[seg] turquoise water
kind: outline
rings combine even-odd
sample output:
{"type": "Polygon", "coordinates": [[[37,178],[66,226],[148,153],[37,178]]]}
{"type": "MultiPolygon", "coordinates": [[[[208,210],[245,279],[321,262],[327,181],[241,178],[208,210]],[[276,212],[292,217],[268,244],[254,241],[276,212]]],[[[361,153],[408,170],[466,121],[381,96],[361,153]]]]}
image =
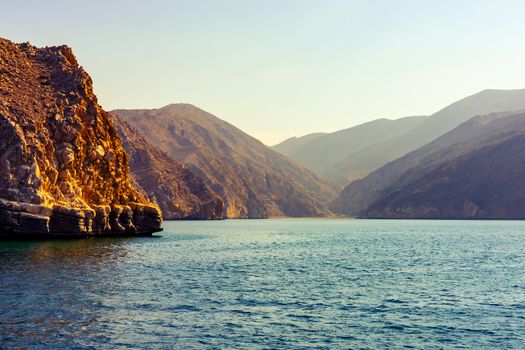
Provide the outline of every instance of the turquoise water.
{"type": "Polygon", "coordinates": [[[156,238],[94,239],[45,242],[0,242],[0,348],[63,349],[322,349],[433,348],[506,349],[525,348],[525,221],[439,221],[305,220],[231,220],[220,222],[165,222],[165,233],[156,238]]]}

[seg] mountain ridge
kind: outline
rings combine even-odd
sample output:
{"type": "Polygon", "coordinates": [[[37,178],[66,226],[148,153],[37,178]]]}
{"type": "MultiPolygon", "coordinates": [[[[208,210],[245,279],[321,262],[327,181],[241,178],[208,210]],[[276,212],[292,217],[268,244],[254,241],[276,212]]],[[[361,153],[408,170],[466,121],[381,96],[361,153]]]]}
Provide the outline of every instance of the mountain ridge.
{"type": "MultiPolygon", "coordinates": [[[[321,171],[323,175],[331,179],[335,179],[340,185],[347,185],[353,181],[363,178],[375,170],[392,161],[422,146],[449,131],[475,115],[525,109],[525,89],[502,90],[498,89],[486,89],[465,97],[448,105],[427,117],[422,117],[421,122],[414,125],[410,125],[397,135],[391,133],[390,137],[379,137],[374,134],[369,135],[370,140],[364,147],[361,142],[360,147],[353,146],[352,139],[343,140],[332,150],[326,152],[324,145],[315,145],[315,141],[320,143],[321,138],[315,138],[310,149],[303,147],[306,155],[319,153],[313,162],[321,165],[313,164],[295,151],[290,156],[315,171],[321,171]],[[326,166],[327,159],[333,154],[342,155],[346,151],[345,157],[336,164],[330,164],[328,170],[326,166]]],[[[340,130],[340,132],[347,130],[359,130],[353,128],[340,130]]],[[[359,126],[371,125],[372,121],[359,126]]],[[[330,137],[325,135],[324,139],[330,137]]]]}
{"type": "Polygon", "coordinates": [[[332,203],[331,207],[335,212],[361,216],[374,203],[406,186],[411,181],[422,176],[423,172],[429,172],[445,162],[451,161],[456,157],[460,157],[492,143],[499,138],[509,135],[525,133],[525,112],[505,112],[473,117],[452,130],[429,143],[389,163],[373,172],[363,179],[353,182],[344,189],[332,203]]]}
{"type": "Polygon", "coordinates": [[[294,141],[295,145],[289,140],[287,145],[280,144],[272,147],[309,168],[320,175],[343,184],[347,184],[350,179],[359,178],[363,170],[357,170],[351,173],[338,172],[336,166],[356,152],[374,144],[380,141],[385,141],[400,135],[408,129],[416,125],[423,120],[426,116],[412,116],[395,119],[382,118],[374,120],[348,128],[329,133],[322,134],[316,137],[310,137],[311,134],[306,135],[294,141]]]}
{"type": "Polygon", "coordinates": [[[225,202],[225,216],[231,218],[259,218],[271,216],[321,216],[331,214],[326,205],[335,193],[335,189],[319,177],[297,163],[270,149],[261,142],[229,123],[191,104],[171,104],[160,108],[149,110],[117,110],[113,111],[137,129],[144,138],[176,160],[185,165],[206,182],[225,202]]]}

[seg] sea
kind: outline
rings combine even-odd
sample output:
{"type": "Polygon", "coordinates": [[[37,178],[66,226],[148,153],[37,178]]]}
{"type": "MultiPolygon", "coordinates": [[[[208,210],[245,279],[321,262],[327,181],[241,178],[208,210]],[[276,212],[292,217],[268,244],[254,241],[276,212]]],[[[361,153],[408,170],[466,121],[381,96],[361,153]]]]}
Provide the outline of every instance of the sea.
{"type": "Polygon", "coordinates": [[[71,240],[0,242],[0,349],[525,349],[525,221],[464,221],[321,219],[270,219],[266,220],[164,221],[164,231],[153,237],[75,239],[71,240]]]}

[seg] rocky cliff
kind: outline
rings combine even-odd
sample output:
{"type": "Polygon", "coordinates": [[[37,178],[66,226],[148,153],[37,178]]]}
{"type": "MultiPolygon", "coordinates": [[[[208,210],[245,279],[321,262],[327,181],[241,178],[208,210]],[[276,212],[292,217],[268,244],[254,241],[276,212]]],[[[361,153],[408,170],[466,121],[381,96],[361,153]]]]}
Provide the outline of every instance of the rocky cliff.
{"type": "Polygon", "coordinates": [[[194,106],[186,104],[174,104],[159,109],[149,110],[118,110],[114,112],[132,125],[143,135],[146,140],[167,153],[170,157],[183,164],[204,180],[224,201],[224,215],[229,218],[264,218],[270,216],[321,216],[329,213],[326,204],[334,195],[334,188],[319,177],[297,163],[270,149],[257,140],[226,122],[194,106]]]}
{"type": "Polygon", "coordinates": [[[130,181],[128,160],[107,114],[99,105],[93,92],[91,79],[79,65],[71,49],[66,46],[37,48],[29,44],[16,44],[0,38],[0,147],[0,231],[2,235],[78,235],[101,234],[146,234],[160,230],[162,216],[157,206],[150,203],[133,187],[130,181]]]}
{"type": "Polygon", "coordinates": [[[113,113],[111,116],[118,135],[122,141],[122,145],[128,155],[130,161],[131,175],[137,189],[141,190],[145,197],[159,205],[165,219],[223,219],[223,202],[209,187],[203,180],[183,165],[173,160],[165,153],[154,147],[141,136],[137,130],[113,113]]]}

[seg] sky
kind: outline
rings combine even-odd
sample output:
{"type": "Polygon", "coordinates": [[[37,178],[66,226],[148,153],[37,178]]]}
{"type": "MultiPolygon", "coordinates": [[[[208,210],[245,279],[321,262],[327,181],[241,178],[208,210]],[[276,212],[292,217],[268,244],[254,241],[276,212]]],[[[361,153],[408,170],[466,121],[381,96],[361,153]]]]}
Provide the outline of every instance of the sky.
{"type": "Polygon", "coordinates": [[[80,63],[93,78],[95,91],[102,106],[108,110],[120,108],[158,108],[171,103],[191,103],[225,120],[270,145],[289,137],[320,131],[328,132],[350,127],[375,119],[431,114],[459,99],[488,88],[503,89],[525,88],[525,1],[517,0],[274,0],[113,0],[68,1],[64,0],[0,0],[0,36],[16,42],[30,42],[35,46],[68,45],[72,47],[80,63]]]}

